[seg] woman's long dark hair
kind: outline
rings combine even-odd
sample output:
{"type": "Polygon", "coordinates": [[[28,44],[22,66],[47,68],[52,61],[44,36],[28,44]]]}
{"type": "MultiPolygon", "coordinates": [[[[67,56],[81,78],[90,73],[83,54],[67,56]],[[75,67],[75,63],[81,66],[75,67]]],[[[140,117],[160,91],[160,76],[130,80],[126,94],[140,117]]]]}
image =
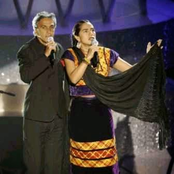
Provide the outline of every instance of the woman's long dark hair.
{"type": "Polygon", "coordinates": [[[76,46],[78,42],[75,38],[74,35],[79,36],[79,33],[81,29],[81,26],[85,23],[90,23],[90,21],[88,20],[81,20],[77,22],[74,26],[72,30],[71,40],[71,44],[72,46],[76,46]]]}

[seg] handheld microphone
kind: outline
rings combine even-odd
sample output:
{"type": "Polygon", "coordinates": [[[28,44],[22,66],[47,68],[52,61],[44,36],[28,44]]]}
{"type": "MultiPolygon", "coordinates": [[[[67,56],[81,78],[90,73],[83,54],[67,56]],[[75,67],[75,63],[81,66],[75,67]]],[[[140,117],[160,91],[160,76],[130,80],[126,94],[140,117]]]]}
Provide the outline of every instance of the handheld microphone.
{"type": "Polygon", "coordinates": [[[8,92],[1,90],[0,89],[0,93],[5,94],[10,96],[14,96],[12,97],[16,96],[14,93],[8,92]]]}
{"type": "Polygon", "coordinates": [[[93,45],[98,46],[98,41],[94,38],[91,43],[93,45]]]}
{"type": "MultiPolygon", "coordinates": [[[[48,42],[54,41],[54,38],[52,37],[48,37],[48,42]]],[[[55,55],[55,50],[52,50],[50,55],[55,56],[54,53],[55,55]]],[[[54,56],[54,58],[55,58],[55,57],[54,56]]]]}
{"type": "Polygon", "coordinates": [[[52,37],[48,37],[48,42],[54,41],[54,38],[52,37]]]}
{"type": "MultiPolygon", "coordinates": [[[[54,65],[55,55],[55,50],[52,50],[49,56],[51,65],[52,67],[54,65]]],[[[48,42],[54,41],[54,38],[52,37],[48,37],[48,42]]]]}
{"type": "MultiPolygon", "coordinates": [[[[98,54],[99,53],[95,52],[93,58],[91,59],[91,63],[94,68],[98,66],[97,65],[99,62],[98,54]]],[[[98,41],[94,38],[91,43],[93,45],[98,46],[98,41]]]]}

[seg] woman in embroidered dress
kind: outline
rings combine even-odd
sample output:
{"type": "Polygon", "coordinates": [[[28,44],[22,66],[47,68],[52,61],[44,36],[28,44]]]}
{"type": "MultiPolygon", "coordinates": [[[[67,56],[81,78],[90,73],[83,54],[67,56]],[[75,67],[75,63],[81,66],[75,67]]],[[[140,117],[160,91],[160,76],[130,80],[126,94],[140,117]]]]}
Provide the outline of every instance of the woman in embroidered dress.
{"type": "MultiPolygon", "coordinates": [[[[83,76],[88,66],[90,66],[94,69],[96,73],[100,74],[103,76],[108,76],[111,68],[112,67],[122,72],[127,70],[131,68],[132,66],[119,57],[119,54],[113,50],[102,46],[98,46],[96,39],[96,33],[93,25],[87,20],[82,20],[75,24],[72,33],[72,45],[73,47],[66,50],[63,56],[68,77],[71,83],[69,87],[70,91],[70,95],[73,99],[72,101],[69,122],[70,146],[70,155],[71,169],[73,174],[119,174],[118,161],[115,138],[114,133],[113,122],[111,112],[109,108],[98,100],[94,94],[86,84],[83,78],[83,76]],[[82,53],[83,61],[79,62],[76,52],[73,48],[76,48],[82,53]]],[[[151,49],[151,44],[148,44],[147,51],[151,49]]]]}

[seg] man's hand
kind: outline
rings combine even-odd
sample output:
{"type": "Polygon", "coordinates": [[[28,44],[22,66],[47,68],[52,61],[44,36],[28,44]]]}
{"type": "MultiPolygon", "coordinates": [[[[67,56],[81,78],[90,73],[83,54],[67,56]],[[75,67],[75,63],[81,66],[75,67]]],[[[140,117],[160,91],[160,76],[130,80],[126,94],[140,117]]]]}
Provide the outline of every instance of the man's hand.
{"type": "Polygon", "coordinates": [[[53,39],[49,39],[47,43],[46,45],[45,43],[46,48],[45,52],[45,56],[48,57],[50,56],[52,50],[54,50],[56,53],[56,47],[57,45],[52,37],[51,38],[53,39]]]}

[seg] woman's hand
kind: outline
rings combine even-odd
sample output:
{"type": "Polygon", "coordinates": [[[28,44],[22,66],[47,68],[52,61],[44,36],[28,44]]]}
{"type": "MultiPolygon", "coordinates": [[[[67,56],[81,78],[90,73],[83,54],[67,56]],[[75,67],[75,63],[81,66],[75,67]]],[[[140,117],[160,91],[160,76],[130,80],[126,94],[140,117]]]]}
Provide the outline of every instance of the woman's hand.
{"type": "Polygon", "coordinates": [[[95,52],[98,52],[98,48],[99,50],[98,46],[94,45],[92,45],[88,50],[88,52],[86,56],[90,61],[93,57],[95,52]]]}
{"type": "MultiPolygon", "coordinates": [[[[152,46],[151,42],[148,42],[146,50],[146,52],[147,54],[150,50],[154,45],[154,43],[152,46]]],[[[157,45],[160,46],[162,42],[162,39],[158,39],[157,41],[157,45]]],[[[159,47],[162,49],[163,47],[164,46],[159,47]]]]}

